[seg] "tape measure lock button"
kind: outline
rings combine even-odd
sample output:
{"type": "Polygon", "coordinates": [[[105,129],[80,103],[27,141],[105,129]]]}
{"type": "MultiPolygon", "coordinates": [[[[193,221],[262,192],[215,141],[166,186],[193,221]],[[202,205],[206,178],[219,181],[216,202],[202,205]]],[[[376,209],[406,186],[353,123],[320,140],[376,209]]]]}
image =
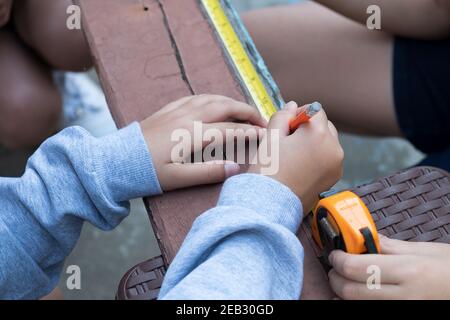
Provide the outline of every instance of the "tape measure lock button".
{"type": "Polygon", "coordinates": [[[325,198],[330,197],[338,193],[338,191],[332,189],[332,190],[327,191],[320,194],[319,197],[320,199],[324,199],[325,198]]]}

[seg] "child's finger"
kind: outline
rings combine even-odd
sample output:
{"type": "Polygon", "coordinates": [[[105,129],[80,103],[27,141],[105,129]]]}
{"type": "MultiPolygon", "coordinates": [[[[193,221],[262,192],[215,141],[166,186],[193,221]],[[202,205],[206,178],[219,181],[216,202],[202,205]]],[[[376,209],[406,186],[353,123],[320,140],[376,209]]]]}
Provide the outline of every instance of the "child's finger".
{"type": "Polygon", "coordinates": [[[293,134],[296,135],[303,135],[304,130],[310,130],[312,129],[318,131],[322,130],[325,132],[324,130],[330,130],[329,126],[329,122],[326,114],[324,110],[322,109],[313,117],[306,123],[300,126],[293,134]]]}
{"type": "Polygon", "coordinates": [[[336,128],[332,122],[330,121],[328,121],[328,127],[332,135],[336,138],[338,138],[339,137],[338,132],[336,128]]]}
{"type": "Polygon", "coordinates": [[[401,290],[400,286],[396,285],[388,284],[381,284],[381,287],[376,289],[369,289],[366,281],[362,282],[353,281],[345,278],[333,270],[329,274],[329,282],[332,289],[337,295],[343,299],[350,300],[368,300],[397,299],[401,297],[401,290]]]}
{"type": "Polygon", "coordinates": [[[244,103],[229,99],[217,101],[215,100],[209,102],[205,105],[198,106],[195,110],[193,116],[195,120],[199,120],[208,123],[224,122],[231,120],[236,120],[250,123],[262,127],[267,127],[267,121],[263,119],[259,112],[256,108],[244,103]]]}
{"type": "Polygon", "coordinates": [[[201,95],[193,95],[184,97],[177,100],[167,105],[155,114],[161,114],[171,112],[179,108],[184,106],[187,108],[193,109],[214,101],[217,102],[223,102],[228,101],[233,99],[222,96],[216,95],[210,95],[205,94],[201,95]]]}
{"type": "Polygon", "coordinates": [[[202,94],[194,96],[195,98],[192,102],[192,108],[201,107],[210,103],[219,102],[217,103],[222,103],[232,101],[236,101],[231,98],[224,96],[220,95],[208,94],[202,94]]]}
{"type": "Polygon", "coordinates": [[[289,102],[282,110],[273,115],[270,121],[269,125],[269,129],[275,129],[280,130],[280,133],[282,136],[286,136],[290,134],[289,124],[292,119],[296,117],[298,107],[297,103],[293,102],[289,102]]]}
{"type": "Polygon", "coordinates": [[[383,254],[392,255],[419,255],[423,256],[430,255],[439,255],[443,253],[448,251],[448,245],[446,244],[431,243],[411,242],[397,240],[388,238],[384,236],[380,236],[380,243],[383,254]]]}
{"type": "MultiPolygon", "coordinates": [[[[191,153],[195,153],[202,150],[207,146],[211,146],[212,147],[222,145],[231,139],[235,139],[237,142],[254,141],[263,137],[266,129],[249,124],[242,123],[224,122],[225,123],[202,124],[202,130],[201,143],[195,139],[191,139],[191,153]]],[[[195,135],[191,129],[191,134],[195,135]]]]}
{"type": "MultiPolygon", "coordinates": [[[[210,144],[216,133],[221,132],[222,142],[226,142],[230,139],[235,139],[238,141],[253,141],[263,137],[263,136],[266,131],[266,129],[256,126],[248,124],[241,123],[223,122],[225,123],[203,124],[204,131],[203,136],[205,140],[203,146],[204,147],[209,144],[210,144]]],[[[220,143],[221,141],[214,140],[213,143],[220,143]]],[[[195,152],[200,150],[194,150],[195,152]]]]}
{"type": "Polygon", "coordinates": [[[306,123],[301,125],[292,135],[295,136],[302,136],[305,134],[305,130],[309,131],[311,133],[319,133],[321,132],[326,133],[330,130],[328,126],[328,119],[326,114],[323,109],[319,112],[306,123]]]}
{"type": "Polygon", "coordinates": [[[329,259],[332,266],[335,271],[342,276],[350,280],[361,282],[366,282],[369,276],[368,270],[370,266],[375,266],[382,270],[381,275],[383,283],[397,284],[401,282],[404,276],[403,269],[398,265],[402,263],[397,256],[381,255],[380,254],[374,255],[373,254],[359,255],[349,254],[339,250],[331,252],[329,259]]]}
{"type": "Polygon", "coordinates": [[[176,189],[200,185],[220,183],[230,177],[240,173],[240,166],[234,162],[224,161],[219,162],[211,162],[187,164],[169,164],[166,169],[169,174],[172,181],[176,181],[176,189]]]}
{"type": "Polygon", "coordinates": [[[186,104],[187,102],[191,101],[196,97],[194,96],[187,96],[183,98],[182,98],[167,105],[154,114],[155,115],[159,115],[166,114],[175,110],[186,104]]]}

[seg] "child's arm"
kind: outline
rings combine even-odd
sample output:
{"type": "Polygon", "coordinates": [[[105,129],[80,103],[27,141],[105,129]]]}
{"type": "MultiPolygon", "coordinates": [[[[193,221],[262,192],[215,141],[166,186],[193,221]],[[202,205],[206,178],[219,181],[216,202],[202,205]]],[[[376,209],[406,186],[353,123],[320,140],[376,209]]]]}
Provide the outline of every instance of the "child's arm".
{"type": "Polygon", "coordinates": [[[217,207],[206,212],[196,220],[189,234],[167,272],[159,298],[165,300],[246,300],[299,299],[303,278],[303,249],[295,234],[300,224],[303,212],[300,200],[288,187],[270,178],[254,174],[244,174],[226,180],[217,207]]]}
{"type": "Polygon", "coordinates": [[[270,145],[279,144],[279,153],[274,147],[271,159],[274,171],[268,177],[260,174],[262,165],[251,166],[250,174],[236,176],[226,181],[216,208],[210,210],[197,219],[182,247],[167,272],[160,295],[160,299],[299,299],[303,278],[303,249],[295,234],[302,220],[302,213],[308,211],[316,200],[319,193],[329,188],[339,179],[342,172],[343,153],[334,128],[322,112],[293,134],[289,135],[289,120],[295,117],[297,107],[291,104],[287,109],[277,114],[270,122],[268,133],[261,143],[260,148],[264,148],[266,142],[270,140],[270,145]],[[278,130],[280,139],[270,134],[278,130]]]}
{"type": "Polygon", "coordinates": [[[12,7],[12,0],[0,0],[0,27],[2,27],[6,24],[7,24],[10,18],[12,7]]]}
{"type": "Polygon", "coordinates": [[[58,283],[64,260],[73,249],[79,237],[82,225],[85,220],[104,230],[113,229],[129,212],[128,200],[148,195],[154,195],[162,192],[149,154],[138,124],[134,124],[117,133],[101,139],[95,139],[84,130],[79,128],[71,128],[46,141],[29,160],[25,173],[21,178],[10,179],[0,178],[0,299],[34,299],[42,297],[52,291],[58,283]]]}
{"type": "Polygon", "coordinates": [[[358,22],[365,24],[368,18],[367,9],[370,5],[378,5],[381,9],[381,22],[382,30],[386,31],[395,35],[416,38],[431,39],[445,37],[450,35],[450,13],[448,0],[361,0],[314,0],[358,22]]]}
{"type": "MultiPolygon", "coordinates": [[[[195,121],[203,121],[205,126],[217,128],[223,131],[229,128],[244,130],[255,127],[249,124],[240,124],[228,122],[236,119],[264,126],[264,122],[255,108],[223,97],[209,96],[184,98],[169,105],[153,116],[142,122],[141,126],[136,123],[112,135],[99,139],[94,138],[81,128],[71,128],[46,141],[29,160],[25,173],[21,178],[9,179],[0,177],[0,299],[39,298],[49,293],[57,284],[64,260],[76,244],[84,221],[88,221],[101,229],[113,229],[129,212],[128,200],[182,187],[223,181],[226,177],[238,173],[236,164],[175,164],[171,162],[171,151],[175,143],[171,143],[171,133],[181,128],[192,134],[195,121]]],[[[192,150],[197,151],[202,147],[201,143],[192,150]]]]}

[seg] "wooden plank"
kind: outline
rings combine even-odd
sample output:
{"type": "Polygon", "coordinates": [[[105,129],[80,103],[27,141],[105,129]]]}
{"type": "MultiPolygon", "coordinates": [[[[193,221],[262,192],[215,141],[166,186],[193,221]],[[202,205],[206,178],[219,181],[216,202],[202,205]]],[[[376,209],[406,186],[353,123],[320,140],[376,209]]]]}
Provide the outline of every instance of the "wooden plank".
{"type": "MultiPolygon", "coordinates": [[[[83,26],[110,109],[118,126],[122,127],[134,121],[143,120],[170,102],[187,95],[207,93],[225,95],[241,101],[247,100],[242,88],[227,60],[209,24],[204,17],[196,0],[77,0],[83,12],[83,26]]],[[[193,188],[166,193],[162,196],[145,199],[149,214],[165,260],[168,264],[172,261],[191,226],[197,216],[215,205],[220,191],[220,185],[193,188]]],[[[303,298],[316,298],[329,299],[332,295],[327,283],[325,274],[315,256],[307,235],[302,228],[300,238],[305,248],[305,274],[303,298]]]]}

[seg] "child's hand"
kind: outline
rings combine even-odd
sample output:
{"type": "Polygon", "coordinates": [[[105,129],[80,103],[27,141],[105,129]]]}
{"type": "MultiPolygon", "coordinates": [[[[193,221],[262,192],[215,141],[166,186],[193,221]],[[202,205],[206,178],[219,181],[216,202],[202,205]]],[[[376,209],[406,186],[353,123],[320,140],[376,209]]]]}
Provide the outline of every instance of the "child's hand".
{"type": "MultiPolygon", "coordinates": [[[[271,119],[267,132],[260,146],[266,146],[268,139],[274,140],[271,130],[279,130],[280,141],[270,141],[270,145],[279,142],[279,164],[278,169],[271,177],[288,186],[302,201],[305,213],[312,209],[320,193],[328,190],[342,177],[344,152],[339,142],[337,132],[333,124],[329,122],[324,111],[320,112],[307,123],[303,125],[292,135],[289,131],[289,122],[296,116],[298,108],[296,103],[291,102],[271,119]]],[[[262,164],[251,166],[250,172],[261,173],[262,164]]],[[[276,161],[276,155],[271,158],[276,161]]]]}
{"type": "Polygon", "coordinates": [[[335,251],[329,256],[333,267],[329,274],[330,284],[334,291],[343,299],[450,299],[450,245],[446,244],[405,242],[380,236],[382,255],[351,255],[341,251],[335,251]],[[381,272],[381,288],[369,290],[367,283],[369,266],[377,266],[381,272]]]}
{"type": "Polygon", "coordinates": [[[222,182],[227,178],[240,172],[240,166],[234,162],[182,164],[172,162],[172,155],[175,146],[180,145],[178,141],[172,141],[172,135],[176,130],[183,129],[191,136],[189,146],[192,153],[201,152],[206,145],[223,144],[221,140],[212,142],[200,140],[201,144],[194,143],[195,135],[203,135],[204,130],[213,129],[219,129],[222,133],[225,143],[226,129],[253,129],[261,131],[261,127],[266,127],[267,123],[260,115],[256,108],[223,96],[201,95],[181,99],[168,105],[140,124],[152,156],[162,190],[167,191],[197,185],[209,184],[222,182]],[[203,132],[194,134],[194,122],[203,122],[203,132]],[[247,122],[252,124],[236,123],[231,121],[247,122]]]}
{"type": "Polygon", "coordinates": [[[10,18],[11,11],[12,7],[12,0],[0,0],[0,27],[2,27],[7,24],[10,18]]]}

